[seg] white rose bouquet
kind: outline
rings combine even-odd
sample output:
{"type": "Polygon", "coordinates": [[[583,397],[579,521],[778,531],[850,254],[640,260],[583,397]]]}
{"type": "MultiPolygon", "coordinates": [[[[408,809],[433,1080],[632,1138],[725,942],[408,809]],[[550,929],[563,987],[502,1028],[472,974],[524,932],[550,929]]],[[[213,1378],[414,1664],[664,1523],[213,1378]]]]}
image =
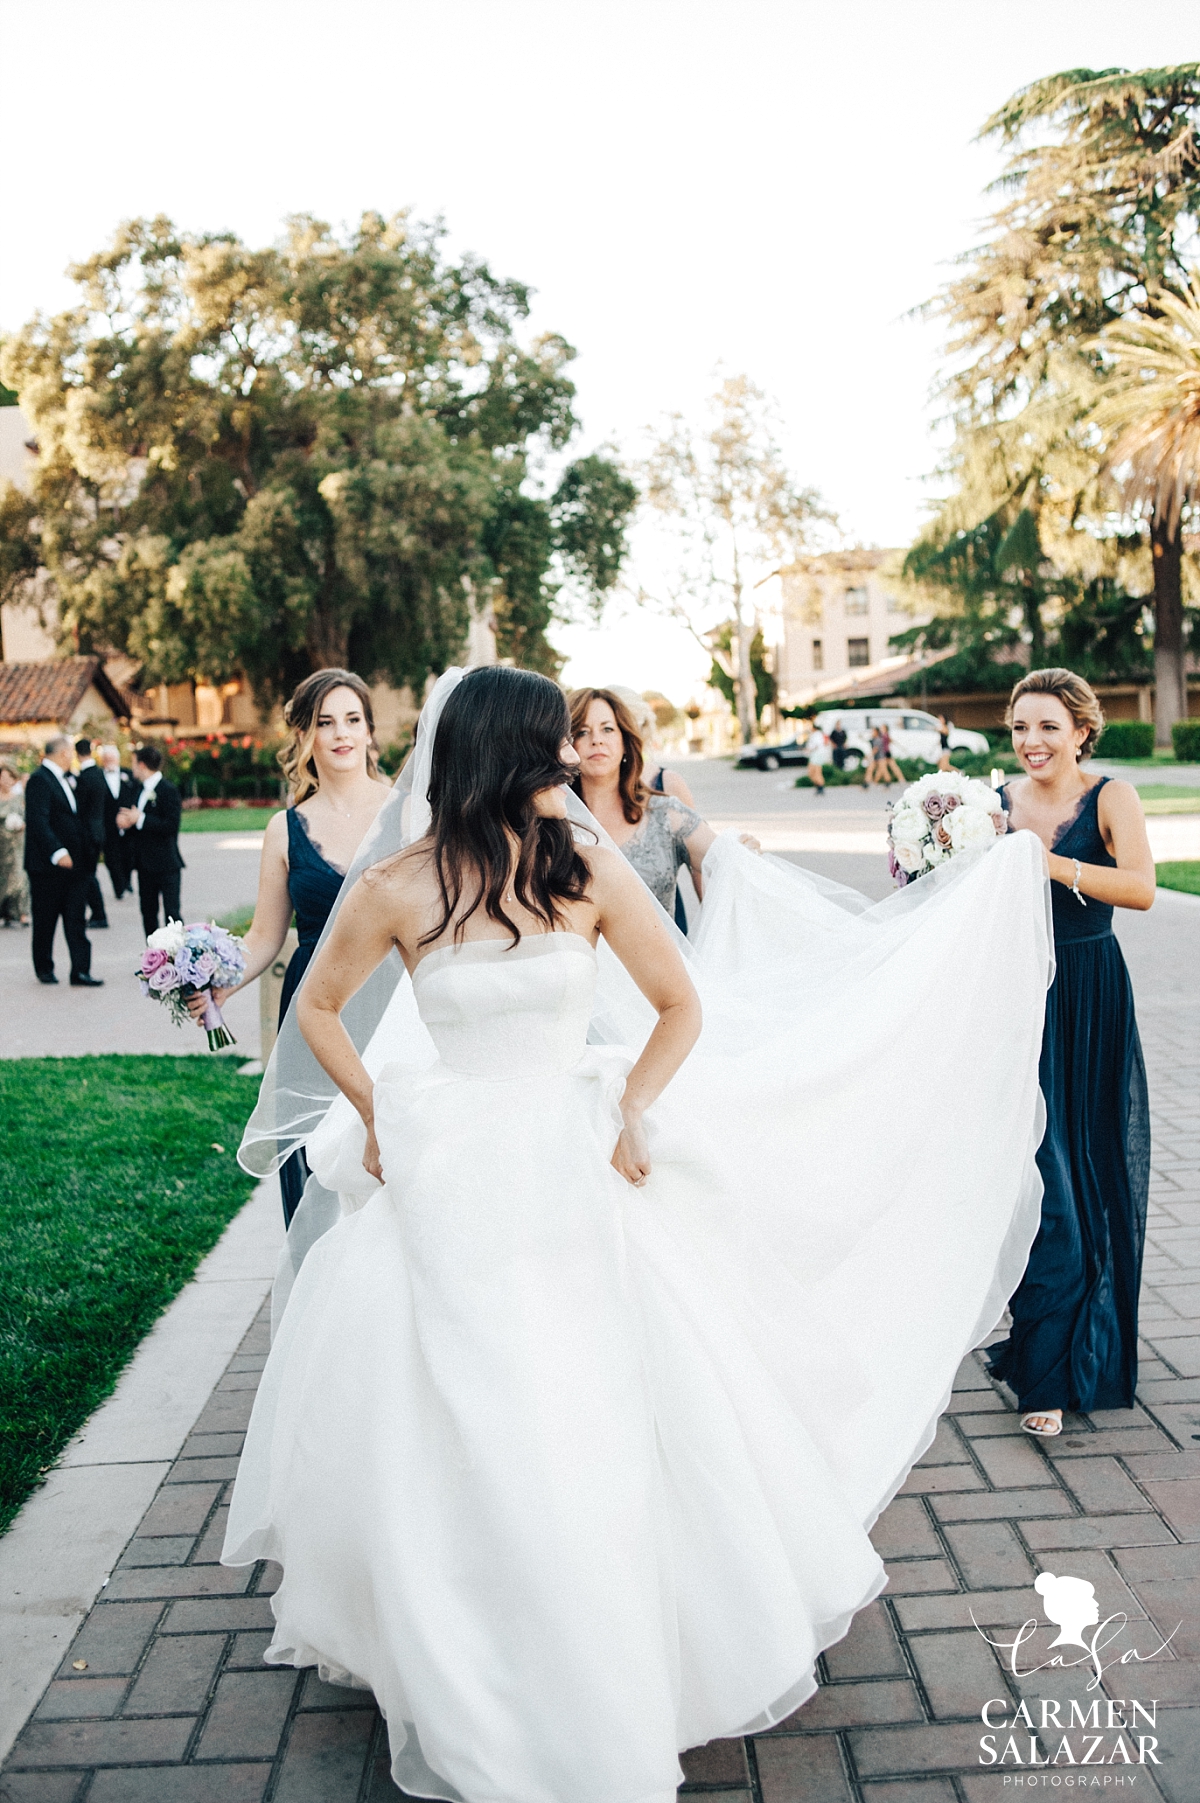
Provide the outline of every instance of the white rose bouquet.
{"type": "Polygon", "coordinates": [[[1008,829],[999,794],[985,783],[953,771],[932,773],[906,789],[897,804],[888,811],[889,868],[897,886],[903,886],[963,851],[985,848],[1008,829]]]}

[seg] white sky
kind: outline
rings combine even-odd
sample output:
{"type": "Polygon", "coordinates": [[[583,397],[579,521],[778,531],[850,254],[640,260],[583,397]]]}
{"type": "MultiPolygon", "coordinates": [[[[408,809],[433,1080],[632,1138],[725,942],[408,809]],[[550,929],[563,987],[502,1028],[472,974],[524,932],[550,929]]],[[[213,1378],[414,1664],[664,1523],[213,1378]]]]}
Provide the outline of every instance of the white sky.
{"type": "MultiPolygon", "coordinates": [[[[70,302],[64,266],[100,247],[120,219],[164,210],[188,229],[234,229],[252,242],[270,242],[286,213],[305,210],[339,223],[369,207],[445,216],[452,243],[537,289],[533,329],[559,329],[576,345],[582,447],[608,441],[634,455],[642,428],[666,410],[697,411],[718,363],[749,374],[781,404],[786,449],[798,479],[818,487],[857,540],[905,543],[917,528],[935,451],[927,396],[937,370],[938,328],[903,317],[943,281],[949,259],[971,244],[999,158],[971,141],[983,119],[1021,84],[1059,69],[1157,66],[1197,57],[1196,13],[1169,0],[685,0],[286,0],[150,0],[0,0],[2,54],[0,331],[70,302]]],[[[568,627],[553,636],[571,655],[568,678],[660,687],[682,701],[706,665],[680,629],[616,605],[599,631],[568,627]]]]}

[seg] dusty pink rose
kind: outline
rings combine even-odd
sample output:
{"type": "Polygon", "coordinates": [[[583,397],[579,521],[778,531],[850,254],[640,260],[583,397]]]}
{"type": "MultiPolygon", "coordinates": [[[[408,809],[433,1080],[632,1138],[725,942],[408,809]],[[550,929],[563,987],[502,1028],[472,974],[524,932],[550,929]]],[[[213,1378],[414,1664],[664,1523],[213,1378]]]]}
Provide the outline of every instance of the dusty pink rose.
{"type": "Polygon", "coordinates": [[[961,798],[952,793],[943,797],[944,807],[946,813],[958,808],[961,804],[961,798]]]}
{"type": "Polygon", "coordinates": [[[935,827],[933,836],[936,842],[945,849],[949,849],[952,844],[951,835],[943,823],[939,821],[935,827]]]}
{"type": "Polygon", "coordinates": [[[929,819],[935,821],[940,819],[945,811],[945,802],[942,796],[936,793],[930,793],[925,798],[922,804],[923,811],[929,819]]]}
{"type": "Polygon", "coordinates": [[[160,968],[170,960],[166,951],[158,948],[148,948],[142,953],[141,966],[141,974],[147,977],[160,968]]]}

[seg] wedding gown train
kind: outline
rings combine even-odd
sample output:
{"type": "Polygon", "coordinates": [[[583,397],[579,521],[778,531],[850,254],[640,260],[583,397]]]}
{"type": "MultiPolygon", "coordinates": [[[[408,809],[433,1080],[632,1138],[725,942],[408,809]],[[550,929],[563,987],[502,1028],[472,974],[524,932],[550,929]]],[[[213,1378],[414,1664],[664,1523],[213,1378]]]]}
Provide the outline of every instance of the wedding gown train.
{"type": "Polygon", "coordinates": [[[318,1665],[334,1681],[370,1686],[388,1720],[395,1781],[410,1795],[478,1803],[669,1803],[681,1778],[678,1750],[782,1719],[812,1694],[814,1660],[887,1581],[867,1531],[931,1438],[960,1358],[998,1319],[1037,1228],[1037,1052],[1049,965],[1040,851],[1025,834],[856,916],[815,880],[719,839],[707,859],[705,914],[695,968],[706,1020],[699,1046],[650,1113],[653,1176],[634,1191],[610,1167],[622,1080],[653,1018],[611,954],[570,933],[436,950],[398,990],[369,1048],[385,1186],[361,1170],[362,1123],[338,1100],[308,1147],[309,1163],[346,1212],[310,1251],[297,1277],[259,1390],[231,1509],[224,1559],[282,1564],[269,1662],[318,1665]]]}

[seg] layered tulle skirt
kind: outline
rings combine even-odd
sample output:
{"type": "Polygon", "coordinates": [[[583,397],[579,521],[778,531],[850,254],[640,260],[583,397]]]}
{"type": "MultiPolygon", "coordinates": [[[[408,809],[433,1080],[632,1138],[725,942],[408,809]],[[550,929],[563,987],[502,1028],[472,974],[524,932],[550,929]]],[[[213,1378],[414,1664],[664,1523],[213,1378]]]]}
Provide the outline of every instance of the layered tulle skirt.
{"type": "Polygon", "coordinates": [[[302,1263],[260,1388],[231,1511],[225,1559],[282,1563],[270,1660],[310,1665],[373,1690],[388,1719],[395,1779],[409,1794],[485,1803],[668,1803],[680,1779],[677,1750],[782,1718],[812,1693],[814,1660],[885,1583],[867,1531],[931,1438],[962,1354],[997,1322],[1038,1225],[1036,1061],[1049,963],[1040,853],[1016,836],[970,868],[867,912],[725,840],[711,854],[697,973],[707,1015],[701,1044],[651,1113],[652,1179],[633,1191],[610,1168],[621,1080],[648,1026],[646,1008],[613,960],[571,937],[435,972],[398,996],[371,1052],[384,1188],[361,1172],[362,1127],[337,1103],[309,1159],[347,1211],[302,1263]]]}

